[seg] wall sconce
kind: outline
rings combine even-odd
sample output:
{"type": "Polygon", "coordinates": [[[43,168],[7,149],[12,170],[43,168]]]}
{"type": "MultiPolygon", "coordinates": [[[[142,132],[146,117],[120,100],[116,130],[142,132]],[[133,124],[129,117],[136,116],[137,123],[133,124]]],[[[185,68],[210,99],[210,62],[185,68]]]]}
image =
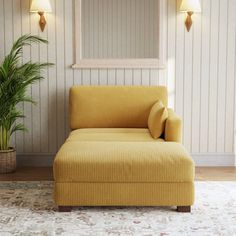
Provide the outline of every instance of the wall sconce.
{"type": "Polygon", "coordinates": [[[38,13],[40,16],[39,24],[42,31],[43,33],[46,23],[46,18],[45,20],[44,13],[47,12],[52,12],[52,10],[51,5],[49,0],[32,0],[30,11],[31,12],[38,12],[38,13]]]}
{"type": "Polygon", "coordinates": [[[199,0],[182,0],[181,7],[180,5],[180,10],[181,12],[185,12],[187,13],[187,17],[185,23],[188,33],[189,32],[192,25],[192,18],[191,18],[194,12],[195,13],[199,13],[201,12],[201,8],[199,0]]]}

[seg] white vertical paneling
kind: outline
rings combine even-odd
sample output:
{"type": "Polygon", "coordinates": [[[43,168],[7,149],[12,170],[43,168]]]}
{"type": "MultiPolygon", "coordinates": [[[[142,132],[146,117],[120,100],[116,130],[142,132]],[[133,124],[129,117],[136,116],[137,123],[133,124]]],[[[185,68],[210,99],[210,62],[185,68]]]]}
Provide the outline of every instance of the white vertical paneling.
{"type": "Polygon", "coordinates": [[[108,80],[108,85],[115,85],[116,83],[116,70],[114,69],[110,69],[109,68],[108,73],[107,77],[108,75],[107,82],[108,80]]]}
{"type": "Polygon", "coordinates": [[[210,77],[209,88],[209,101],[208,99],[209,105],[209,114],[208,121],[209,125],[208,140],[208,151],[211,152],[216,152],[217,123],[217,101],[218,91],[217,82],[218,76],[219,58],[218,51],[220,46],[219,43],[219,27],[218,29],[219,21],[219,0],[211,0],[211,13],[209,17],[210,17],[211,24],[210,29],[211,27],[210,36],[211,39],[210,44],[210,62],[209,66],[210,72],[209,79],[210,77]]]}
{"type": "Polygon", "coordinates": [[[5,23],[3,27],[4,27],[5,31],[4,33],[5,37],[4,42],[5,40],[5,52],[8,53],[9,53],[10,50],[13,42],[13,21],[12,23],[13,15],[12,13],[13,5],[12,1],[4,0],[3,1],[4,19],[4,23],[5,23]]]}
{"type": "Polygon", "coordinates": [[[70,130],[69,125],[69,90],[70,88],[73,84],[73,72],[70,67],[73,63],[73,57],[70,56],[73,55],[73,44],[70,42],[73,42],[73,36],[71,33],[73,30],[73,2],[71,1],[64,1],[64,9],[66,9],[64,18],[65,20],[65,69],[65,107],[66,121],[65,119],[66,125],[66,134],[67,136],[70,130]]]}
{"type": "Polygon", "coordinates": [[[231,128],[234,121],[235,117],[235,110],[234,103],[231,101],[234,101],[235,91],[235,80],[236,80],[235,76],[236,66],[235,68],[236,50],[235,44],[236,40],[235,30],[236,24],[236,5],[234,0],[229,0],[228,9],[228,16],[227,39],[227,66],[226,71],[227,75],[226,82],[226,94],[225,125],[225,134],[224,138],[225,142],[225,152],[230,153],[234,152],[233,151],[234,145],[233,140],[235,130],[231,128]]]}
{"type": "Polygon", "coordinates": [[[126,69],[125,72],[125,85],[132,85],[133,81],[133,76],[132,69],[126,69]]]}
{"type": "Polygon", "coordinates": [[[82,85],[82,71],[80,70],[75,70],[74,72],[73,70],[73,74],[74,78],[73,81],[73,85],[79,86],[77,85],[82,85]]]}
{"type": "Polygon", "coordinates": [[[155,70],[151,70],[150,73],[150,84],[151,86],[155,86],[159,84],[158,77],[159,79],[159,74],[157,69],[155,70]]]}
{"type": "Polygon", "coordinates": [[[117,69],[116,72],[116,84],[119,85],[124,85],[125,71],[124,69],[117,69]]]}
{"type": "Polygon", "coordinates": [[[4,42],[0,47],[0,59],[1,59],[0,61],[2,61],[2,59],[5,54],[5,16],[4,12],[5,14],[4,7],[4,1],[2,0],[0,2],[0,33],[1,31],[0,36],[0,42],[4,42]]]}
{"type": "MultiPolygon", "coordinates": [[[[234,131],[233,136],[234,148],[233,152],[234,150],[234,157],[236,153],[236,113],[235,115],[236,107],[236,69],[234,71],[234,96],[235,94],[234,98],[235,96],[234,101],[234,129],[233,129],[234,131]]],[[[234,67],[235,69],[236,67],[236,60],[235,59],[234,67]]],[[[236,157],[235,160],[234,164],[236,167],[236,157]]],[[[235,39],[235,44],[236,42],[236,37],[235,39]]],[[[236,54],[236,49],[235,51],[235,56],[236,54]]]]}
{"type": "MultiPolygon", "coordinates": [[[[44,33],[40,32],[38,25],[38,15],[29,13],[30,0],[0,0],[0,42],[0,62],[12,45],[13,41],[22,34],[32,33],[49,39],[49,46],[42,45],[24,48],[23,62],[31,61],[47,61],[55,63],[54,67],[49,68],[44,74],[46,79],[41,82],[30,87],[27,92],[39,103],[35,106],[28,104],[19,105],[24,111],[25,116],[24,123],[29,130],[29,133],[16,133],[16,146],[19,153],[55,153],[60,145],[65,139],[69,131],[68,102],[69,89],[73,84],[94,85],[167,85],[169,92],[169,106],[175,107],[177,113],[184,119],[184,145],[194,153],[233,153],[234,149],[235,111],[235,73],[236,9],[236,0],[202,0],[202,14],[194,14],[192,30],[187,34],[184,24],[185,14],[178,12],[180,0],[169,0],[165,2],[163,11],[167,12],[168,18],[164,23],[167,37],[167,64],[166,70],[160,71],[156,69],[151,70],[147,69],[94,69],[72,70],[70,66],[74,61],[73,11],[74,7],[74,0],[51,0],[53,13],[46,15],[47,23],[44,33]]],[[[117,56],[123,54],[139,54],[137,48],[140,42],[146,42],[149,37],[155,38],[153,29],[148,37],[148,30],[144,26],[149,21],[150,28],[154,29],[153,19],[156,17],[155,10],[152,6],[155,0],[148,0],[141,10],[137,5],[137,0],[122,1],[112,0],[88,0],[88,7],[86,11],[90,15],[94,15],[94,21],[89,18],[86,28],[95,29],[87,32],[87,36],[94,39],[84,46],[91,56],[99,57],[99,49],[105,51],[105,54],[117,56]],[[118,32],[124,27],[131,46],[123,46],[126,39],[123,34],[118,32]],[[120,11],[124,17],[130,16],[126,25],[124,19],[119,19],[118,15],[120,11]],[[99,5],[99,1],[108,5],[107,11],[99,5]],[[95,35],[102,31],[99,40],[95,40],[95,35]],[[142,34],[136,32],[138,28],[143,30],[142,34]],[[99,16],[93,13],[99,8],[99,16]],[[137,19],[141,15],[143,19],[137,19]]],[[[146,55],[151,53],[157,44],[151,42],[140,51],[146,55]]]]}
{"type": "MultiPolygon", "coordinates": [[[[38,153],[40,153],[41,145],[41,139],[40,135],[41,131],[40,112],[40,101],[41,103],[40,96],[40,83],[36,83],[32,85],[32,94],[34,95],[34,99],[37,104],[38,105],[32,105],[31,115],[32,131],[32,144],[33,152],[38,153]]],[[[38,21],[38,15],[36,14],[30,14],[30,31],[32,35],[37,35],[39,34],[38,21]]],[[[39,46],[38,44],[33,44],[31,47],[31,59],[33,62],[37,62],[40,60],[39,53],[40,53],[39,46]]],[[[25,10],[28,12],[29,4],[25,10]]]]}
{"type": "Polygon", "coordinates": [[[187,149],[187,150],[191,151],[191,143],[192,139],[191,138],[192,118],[191,110],[192,104],[191,105],[192,97],[192,86],[193,80],[191,80],[193,73],[193,43],[193,30],[189,32],[185,31],[184,36],[185,40],[184,59],[184,66],[185,64],[184,71],[184,82],[183,80],[184,85],[183,90],[184,88],[183,107],[184,105],[183,114],[184,130],[183,128],[184,136],[184,142],[187,149]]]}
{"type": "Polygon", "coordinates": [[[55,10],[56,18],[56,30],[55,28],[56,34],[56,59],[57,63],[56,68],[56,73],[57,79],[56,77],[57,93],[57,105],[58,103],[56,116],[57,122],[57,141],[58,147],[61,146],[64,141],[65,133],[65,93],[64,89],[65,83],[65,41],[64,37],[65,29],[64,23],[65,25],[64,19],[65,11],[64,4],[64,0],[56,0],[55,10]]]}
{"type": "Polygon", "coordinates": [[[136,85],[141,85],[142,83],[142,70],[140,69],[137,69],[133,70],[133,84],[136,85]]]}
{"type": "MultiPolygon", "coordinates": [[[[12,4],[13,20],[12,19],[13,25],[13,41],[15,42],[21,35],[22,28],[21,21],[21,1],[19,0],[15,0],[14,3],[14,4],[12,4]]],[[[12,136],[12,145],[15,147],[17,142],[17,147],[16,147],[19,152],[23,152],[24,150],[24,134],[21,132],[16,132],[15,137],[14,139],[12,136]]],[[[17,108],[23,110],[24,108],[24,107],[23,103],[19,104],[18,104],[17,108]]],[[[24,123],[24,119],[22,118],[21,118],[17,121],[20,123],[24,123]]],[[[13,3],[13,0],[12,1],[12,3],[13,3]]]]}
{"type": "MultiPolygon", "coordinates": [[[[47,117],[49,111],[48,110],[48,69],[45,70],[41,72],[44,77],[44,78],[39,84],[39,104],[38,104],[40,111],[39,116],[40,114],[40,152],[43,152],[48,153],[49,148],[48,143],[49,145],[48,134],[48,120],[44,118],[47,117]]],[[[48,49],[46,44],[40,44],[39,47],[39,59],[41,63],[46,62],[47,62],[47,55],[48,49]]],[[[43,38],[47,39],[48,35],[47,27],[43,32],[39,31],[39,36],[43,38]]],[[[46,19],[48,14],[45,14],[46,19]]]]}
{"type": "MultiPolygon", "coordinates": [[[[24,132],[24,152],[28,153],[32,153],[33,151],[33,137],[32,118],[32,105],[28,103],[24,103],[24,114],[25,116],[24,120],[24,124],[28,130],[27,132],[24,132]]],[[[27,34],[31,32],[30,27],[30,22],[31,18],[29,13],[28,11],[30,4],[30,0],[25,0],[27,1],[21,1],[21,6],[22,26],[22,34],[27,34]]],[[[25,47],[23,51],[24,56],[22,61],[25,63],[32,59],[31,54],[32,49],[29,48],[31,47],[25,47]]],[[[31,97],[32,93],[31,86],[28,87],[27,92],[31,97]]]]}
{"type": "Polygon", "coordinates": [[[200,92],[201,72],[201,46],[202,48],[201,39],[201,33],[202,35],[201,26],[201,15],[199,14],[195,14],[194,21],[196,25],[193,29],[193,45],[194,45],[192,53],[193,63],[192,61],[193,66],[192,71],[192,94],[191,115],[192,116],[191,123],[192,128],[191,132],[192,134],[191,141],[191,151],[194,153],[198,152],[198,151],[200,147],[200,142],[199,138],[200,132],[200,92]]]}
{"type": "MultiPolygon", "coordinates": [[[[175,34],[176,48],[175,47],[176,55],[175,59],[176,63],[175,67],[176,79],[176,87],[175,85],[176,95],[175,99],[176,105],[176,111],[182,118],[183,116],[183,108],[184,92],[183,94],[184,89],[183,84],[184,86],[184,79],[183,81],[184,75],[184,49],[185,39],[184,34],[185,30],[184,23],[183,23],[185,19],[184,14],[178,13],[176,15],[176,30],[175,34]]],[[[185,66],[188,66],[189,62],[188,64],[185,66]]],[[[177,7],[179,6],[178,4],[177,7]]]]}
{"type": "Polygon", "coordinates": [[[92,71],[89,69],[83,69],[82,72],[82,84],[85,85],[97,85],[99,80],[99,71],[97,69],[92,71]]]}
{"type": "MultiPolygon", "coordinates": [[[[49,153],[55,153],[57,149],[57,138],[58,134],[57,123],[57,116],[56,118],[57,111],[57,107],[59,103],[57,101],[57,54],[56,45],[57,41],[55,29],[56,29],[56,18],[53,14],[49,14],[47,15],[47,19],[48,37],[49,44],[48,47],[48,61],[55,64],[56,65],[49,68],[48,77],[48,113],[48,123],[49,131],[48,129],[49,145],[49,153]]],[[[51,4],[55,15],[56,13],[56,0],[51,0],[51,4]]]]}
{"type": "Polygon", "coordinates": [[[21,0],[12,0],[12,14],[13,20],[12,18],[13,28],[13,41],[16,41],[21,35],[22,26],[21,17],[21,0]]]}
{"type": "Polygon", "coordinates": [[[228,16],[228,0],[220,0],[220,5],[219,6],[220,10],[219,15],[219,46],[220,44],[218,56],[219,57],[218,78],[218,83],[217,88],[218,86],[217,103],[217,140],[216,144],[217,148],[217,152],[224,152],[225,144],[224,136],[225,134],[225,109],[226,103],[225,105],[226,97],[226,81],[227,73],[226,75],[227,47],[227,26],[228,20],[227,22],[228,16]]]}
{"type": "Polygon", "coordinates": [[[98,69],[95,69],[91,71],[91,85],[98,85],[99,83],[98,78],[99,80],[99,73],[98,69]]]}
{"type": "MultiPolygon", "coordinates": [[[[5,44],[5,53],[8,54],[9,54],[13,42],[14,32],[14,28],[12,20],[13,18],[13,3],[12,1],[8,1],[4,0],[3,3],[3,8],[4,14],[3,12],[4,18],[4,22],[3,29],[5,29],[4,36],[4,42],[5,40],[7,41],[5,44]],[[5,13],[8,12],[8,14],[5,13]]],[[[12,140],[12,144],[15,145],[16,138],[16,134],[14,134],[14,135],[11,140],[12,140]]],[[[19,146],[19,149],[22,150],[22,142],[18,142],[20,143],[16,146],[19,146]]]]}
{"type": "Polygon", "coordinates": [[[168,60],[167,61],[168,71],[167,77],[168,75],[167,83],[169,99],[168,98],[169,107],[174,108],[175,106],[175,58],[176,40],[172,40],[175,39],[176,27],[176,13],[175,15],[176,9],[176,0],[168,0],[167,4],[168,14],[169,15],[167,29],[168,35],[167,37],[168,41],[167,46],[168,44],[167,51],[167,56],[168,60]]]}
{"type": "Polygon", "coordinates": [[[140,83],[144,86],[149,86],[150,84],[150,70],[146,69],[142,69],[141,72],[141,76],[142,82],[140,83]]]}
{"type": "Polygon", "coordinates": [[[210,62],[210,51],[211,39],[210,35],[211,31],[210,19],[211,13],[211,1],[206,1],[202,0],[202,27],[201,48],[202,48],[201,53],[201,79],[200,83],[201,85],[200,89],[201,93],[199,98],[200,100],[200,128],[199,126],[200,132],[199,138],[200,140],[200,147],[198,151],[205,153],[208,151],[208,132],[209,110],[209,106],[210,104],[208,103],[209,97],[209,90],[210,68],[209,69],[210,62]]]}
{"type": "MultiPolygon", "coordinates": [[[[168,35],[167,26],[168,26],[167,17],[164,16],[168,14],[168,1],[163,1],[161,5],[162,5],[162,13],[161,17],[163,17],[162,23],[167,27],[164,27],[162,29],[164,37],[167,38],[168,35]]],[[[159,70],[159,85],[166,86],[167,86],[167,70],[159,70]]],[[[159,48],[158,47],[158,43],[156,43],[154,44],[154,48],[153,50],[158,52],[159,48]]],[[[157,10],[159,6],[158,1],[155,1],[155,4],[156,6],[154,11],[157,11],[157,10]]],[[[157,35],[159,34],[159,30],[157,26],[154,23],[155,27],[155,30],[157,35]]],[[[165,49],[164,51],[164,58],[168,57],[167,56],[167,53],[165,49]]],[[[155,21],[158,21],[157,14],[154,13],[155,17],[155,21]]],[[[154,37],[157,39],[158,39],[158,36],[154,37]]],[[[154,43],[156,41],[155,39],[154,43]]],[[[168,60],[167,61],[168,63],[168,60]]]]}
{"type": "Polygon", "coordinates": [[[99,72],[99,84],[102,85],[107,85],[107,80],[108,82],[107,78],[108,80],[107,74],[107,72],[108,74],[107,69],[100,69],[99,72]]]}

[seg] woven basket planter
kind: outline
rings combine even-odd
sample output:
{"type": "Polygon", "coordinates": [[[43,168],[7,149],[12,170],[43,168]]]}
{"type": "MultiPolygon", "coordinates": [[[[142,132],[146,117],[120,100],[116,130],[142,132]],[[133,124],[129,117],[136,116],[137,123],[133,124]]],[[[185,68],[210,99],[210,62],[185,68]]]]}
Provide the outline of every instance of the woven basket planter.
{"type": "Polygon", "coordinates": [[[0,173],[10,173],[15,171],[16,169],[16,153],[15,149],[8,149],[10,150],[0,151],[0,173]]]}

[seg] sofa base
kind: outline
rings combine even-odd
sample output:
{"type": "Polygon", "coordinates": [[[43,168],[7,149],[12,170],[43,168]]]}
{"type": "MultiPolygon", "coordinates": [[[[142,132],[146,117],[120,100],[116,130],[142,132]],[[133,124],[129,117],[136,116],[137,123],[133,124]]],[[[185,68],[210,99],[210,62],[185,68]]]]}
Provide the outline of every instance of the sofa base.
{"type": "MultiPolygon", "coordinates": [[[[191,206],[177,206],[177,212],[188,213],[192,212],[191,211],[191,206]]],[[[61,212],[71,212],[73,208],[72,206],[58,206],[58,211],[61,212]]]]}
{"type": "Polygon", "coordinates": [[[179,206],[178,210],[180,211],[186,209],[181,206],[191,206],[194,201],[194,185],[193,181],[188,183],[55,183],[54,195],[55,203],[60,207],[61,211],[68,210],[66,207],[77,206],[179,206]]]}

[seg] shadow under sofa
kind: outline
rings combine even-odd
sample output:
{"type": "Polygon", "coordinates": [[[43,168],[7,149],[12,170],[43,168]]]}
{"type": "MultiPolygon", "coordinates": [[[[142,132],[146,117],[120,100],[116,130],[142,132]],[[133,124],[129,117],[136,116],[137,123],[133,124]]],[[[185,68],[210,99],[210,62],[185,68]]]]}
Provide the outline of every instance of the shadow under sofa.
{"type": "Polygon", "coordinates": [[[167,108],[167,88],[158,86],[145,87],[141,86],[73,86],[70,91],[70,126],[72,131],[66,141],[62,146],[56,156],[53,167],[55,180],[54,199],[60,211],[70,211],[73,206],[177,206],[177,210],[181,212],[190,212],[194,199],[194,162],[181,143],[182,129],[181,119],[169,108],[164,131],[160,138],[154,139],[151,135],[148,128],[148,116],[153,105],[160,99],[167,108]]]}

